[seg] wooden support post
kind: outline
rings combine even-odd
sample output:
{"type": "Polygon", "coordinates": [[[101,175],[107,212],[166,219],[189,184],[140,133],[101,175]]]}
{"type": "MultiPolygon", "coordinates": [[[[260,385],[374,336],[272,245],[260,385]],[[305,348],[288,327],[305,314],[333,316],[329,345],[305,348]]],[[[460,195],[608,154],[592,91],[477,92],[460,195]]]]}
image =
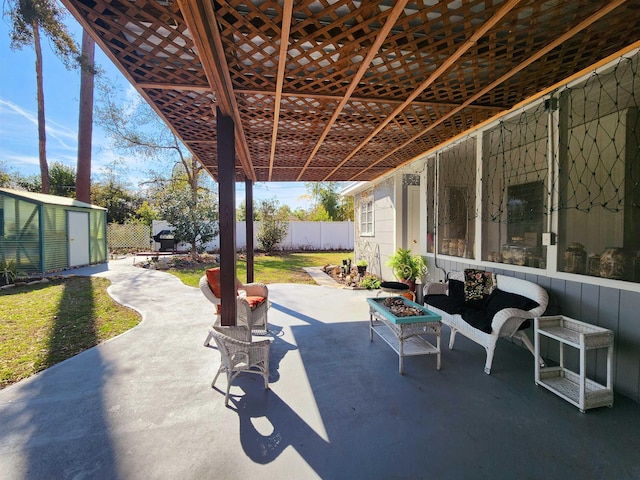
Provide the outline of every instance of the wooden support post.
{"type": "Polygon", "coordinates": [[[253,240],[254,234],[254,226],[253,219],[254,215],[253,204],[253,183],[249,178],[245,178],[245,194],[246,216],[246,243],[247,283],[252,283],[254,280],[254,244],[253,240]]]}
{"type": "Polygon", "coordinates": [[[223,115],[221,110],[217,107],[217,140],[218,162],[219,201],[220,259],[221,305],[221,326],[235,326],[237,317],[236,292],[236,242],[235,188],[235,149],[234,122],[231,117],[223,115]]]}

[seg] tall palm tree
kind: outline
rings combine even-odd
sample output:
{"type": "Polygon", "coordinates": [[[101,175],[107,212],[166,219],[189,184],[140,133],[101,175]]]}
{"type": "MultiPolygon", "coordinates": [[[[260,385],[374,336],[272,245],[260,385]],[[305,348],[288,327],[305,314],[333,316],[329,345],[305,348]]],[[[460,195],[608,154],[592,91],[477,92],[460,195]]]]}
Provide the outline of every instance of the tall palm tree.
{"type": "Polygon", "coordinates": [[[7,0],[5,14],[11,22],[11,48],[15,50],[21,50],[26,46],[33,46],[36,54],[36,74],[38,117],[39,158],[43,193],[49,193],[50,189],[49,169],[46,154],[46,134],[42,58],[41,33],[48,37],[52,44],[56,54],[63,62],[68,69],[77,66],[78,52],[78,47],[63,22],[64,10],[55,0],[7,0]]]}

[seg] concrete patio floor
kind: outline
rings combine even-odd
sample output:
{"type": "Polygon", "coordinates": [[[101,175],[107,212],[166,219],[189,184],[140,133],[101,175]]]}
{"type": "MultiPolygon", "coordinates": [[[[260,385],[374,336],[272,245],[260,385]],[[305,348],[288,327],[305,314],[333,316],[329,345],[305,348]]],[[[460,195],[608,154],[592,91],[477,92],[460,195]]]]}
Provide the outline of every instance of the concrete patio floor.
{"type": "Polygon", "coordinates": [[[173,275],[134,267],[130,258],[72,273],[105,276],[113,282],[109,292],[116,300],[143,313],[143,323],[128,332],[0,392],[0,479],[252,479],[257,478],[402,479],[635,479],[640,478],[640,404],[616,395],[614,407],[590,410],[586,414],[533,383],[533,359],[527,351],[506,341],[499,342],[491,376],[483,374],[484,349],[460,337],[453,352],[447,349],[448,329],[444,327],[442,369],[436,371],[434,355],[405,359],[405,375],[398,375],[398,356],[378,337],[369,342],[367,292],[318,286],[279,284],[269,286],[272,305],[269,315],[272,342],[269,391],[264,391],[260,376],[242,375],[234,384],[229,408],[224,408],[224,376],[213,390],[209,385],[219,364],[219,352],[202,345],[213,310],[197,288],[186,287],[173,275]]]}

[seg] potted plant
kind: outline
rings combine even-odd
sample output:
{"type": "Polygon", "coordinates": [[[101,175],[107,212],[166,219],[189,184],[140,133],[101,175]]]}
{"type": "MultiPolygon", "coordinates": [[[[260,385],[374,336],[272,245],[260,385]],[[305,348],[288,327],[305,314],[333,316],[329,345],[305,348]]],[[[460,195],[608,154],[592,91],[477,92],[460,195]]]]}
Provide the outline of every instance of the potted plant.
{"type": "Polygon", "coordinates": [[[368,262],[364,259],[360,259],[357,263],[356,265],[360,276],[364,276],[365,275],[368,264],[368,262]]]}
{"type": "Polygon", "coordinates": [[[414,291],[415,287],[415,280],[423,276],[427,271],[426,265],[422,256],[418,254],[412,254],[411,250],[399,248],[394,254],[390,256],[386,264],[392,269],[393,273],[400,282],[408,284],[411,290],[414,291]]]}
{"type": "Polygon", "coordinates": [[[351,259],[352,258],[348,257],[344,259],[342,259],[343,268],[343,272],[346,274],[344,275],[349,274],[349,273],[351,269],[351,259]]]}

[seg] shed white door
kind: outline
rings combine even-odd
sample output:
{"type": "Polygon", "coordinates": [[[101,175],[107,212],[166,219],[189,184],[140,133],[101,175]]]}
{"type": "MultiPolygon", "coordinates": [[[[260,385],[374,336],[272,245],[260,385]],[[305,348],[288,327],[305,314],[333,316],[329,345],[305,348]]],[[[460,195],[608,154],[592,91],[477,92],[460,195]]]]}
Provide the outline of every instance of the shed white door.
{"type": "Polygon", "coordinates": [[[69,262],[69,267],[87,265],[90,263],[89,248],[89,213],[68,211],[68,240],[69,262]]]}
{"type": "Polygon", "coordinates": [[[420,187],[416,185],[410,185],[407,189],[407,229],[406,227],[407,237],[406,241],[407,245],[407,248],[411,250],[413,254],[420,254],[420,187]]]}

